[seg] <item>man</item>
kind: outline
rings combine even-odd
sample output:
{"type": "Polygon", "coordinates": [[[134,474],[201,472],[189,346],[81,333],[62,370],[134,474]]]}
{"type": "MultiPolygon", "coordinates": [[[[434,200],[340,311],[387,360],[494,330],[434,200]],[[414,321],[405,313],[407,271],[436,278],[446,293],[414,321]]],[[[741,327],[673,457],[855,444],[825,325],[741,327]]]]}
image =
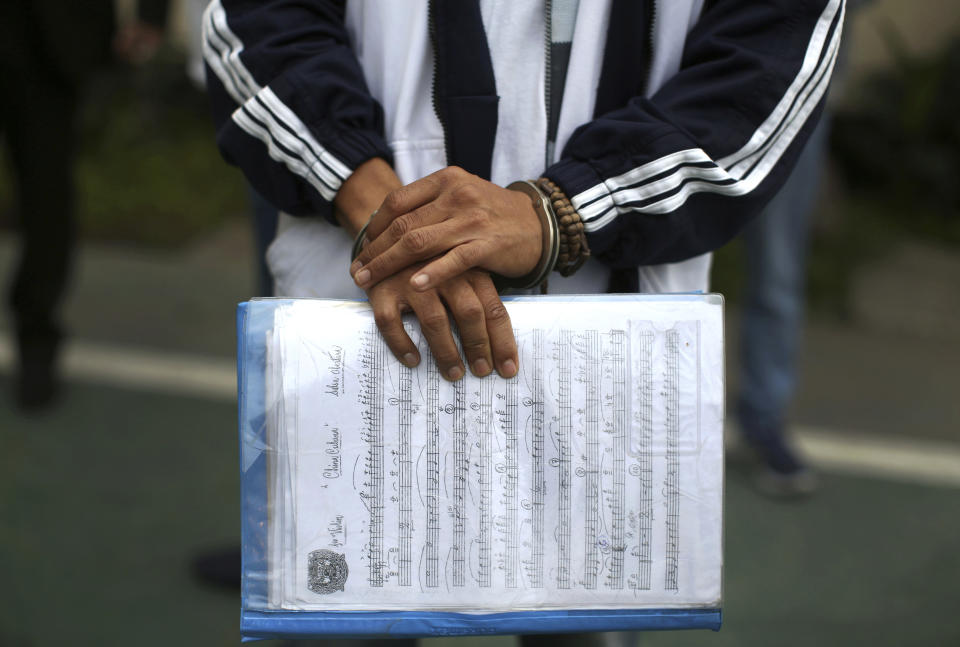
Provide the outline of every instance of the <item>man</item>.
{"type": "Polygon", "coordinates": [[[51,405],[58,392],[56,365],[62,338],[59,310],[70,271],[75,238],[73,165],[75,148],[77,111],[85,82],[98,67],[109,61],[111,37],[114,28],[113,3],[102,0],[85,4],[58,0],[9,0],[0,4],[0,133],[6,141],[15,181],[22,248],[8,297],[14,318],[18,353],[16,400],[22,410],[35,411],[51,405]]]}
{"type": "Polygon", "coordinates": [[[528,194],[502,188],[517,180],[534,179],[575,226],[567,232],[567,249],[582,250],[564,265],[568,277],[550,276],[551,292],[705,291],[712,250],[728,241],[781,186],[820,113],[840,39],[844,0],[618,0],[531,2],[501,0],[374,2],[213,0],[205,17],[205,53],[221,152],[242,168],[253,186],[287,214],[270,254],[279,295],[344,297],[368,295],[383,336],[400,361],[412,366],[421,360],[402,327],[401,312],[416,313],[442,374],[452,381],[471,371],[512,376],[517,370],[517,350],[494,281],[538,280],[549,251],[542,242],[545,222],[528,194]],[[451,335],[448,312],[458,325],[465,356],[461,358],[451,335]],[[354,241],[361,250],[348,276],[354,241]],[[574,238],[581,222],[586,244],[574,238]]]}
{"type": "MultiPolygon", "coordinates": [[[[388,195],[400,209],[421,207],[390,193],[451,165],[478,176],[433,176],[446,182],[438,206],[463,215],[471,208],[448,200],[462,184],[471,184],[486,208],[498,204],[491,231],[507,225],[512,240],[528,242],[491,252],[477,268],[422,293],[409,285],[409,269],[365,287],[390,345],[402,362],[418,360],[400,329],[396,312],[412,309],[422,321],[439,324],[442,301],[460,324],[480,306],[492,321],[462,332],[476,352],[467,360],[475,371],[510,371],[506,362],[514,356],[486,270],[521,271],[503,264],[519,249],[534,257],[534,212],[498,186],[520,179],[547,177],[568,197],[584,223],[592,259],[573,277],[572,290],[667,291],[706,289],[710,251],[732,237],[779,188],[820,112],[837,48],[844,9],[841,0],[754,3],[743,0],[632,2],[551,3],[484,2],[235,2],[215,0],[206,14],[206,51],[221,151],[244,170],[253,185],[285,212],[306,217],[284,225],[272,252],[281,294],[352,295],[341,268],[348,266],[352,238],[388,195]],[[558,74],[552,48],[542,45],[546,30],[571,35],[567,70],[558,74]]],[[[452,340],[442,326],[430,326],[428,336],[445,376],[453,379],[465,369],[451,353],[452,340]]],[[[566,282],[553,280],[551,287],[567,290],[566,282]]],[[[367,234],[385,230],[385,218],[367,234]]]]}

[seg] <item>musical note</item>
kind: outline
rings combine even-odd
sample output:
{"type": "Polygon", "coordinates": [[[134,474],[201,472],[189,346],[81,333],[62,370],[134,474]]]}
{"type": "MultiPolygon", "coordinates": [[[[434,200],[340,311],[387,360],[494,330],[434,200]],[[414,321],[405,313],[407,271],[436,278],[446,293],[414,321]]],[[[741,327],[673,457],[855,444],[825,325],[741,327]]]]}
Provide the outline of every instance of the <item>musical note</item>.
{"type": "Polygon", "coordinates": [[[437,588],[440,582],[439,554],[440,538],[440,518],[439,511],[440,489],[440,430],[438,416],[441,410],[439,402],[439,372],[435,363],[428,358],[427,363],[427,399],[426,414],[427,420],[426,435],[427,470],[426,479],[427,488],[426,505],[426,528],[427,532],[425,557],[426,567],[426,587],[437,588]]]}
{"type": "Polygon", "coordinates": [[[383,377],[386,346],[375,325],[364,330],[364,343],[361,362],[365,370],[361,379],[363,400],[366,406],[363,415],[365,426],[363,436],[369,446],[365,465],[368,476],[364,496],[369,513],[368,522],[368,582],[371,587],[380,587],[384,586],[383,525],[384,520],[383,465],[384,457],[383,424],[384,405],[383,400],[383,377]]]}
{"type": "Polygon", "coordinates": [[[557,395],[557,407],[559,415],[559,424],[557,432],[558,460],[558,520],[557,537],[558,541],[557,554],[557,588],[566,589],[571,587],[570,574],[571,548],[570,544],[571,522],[571,442],[573,433],[572,424],[571,383],[573,331],[562,329],[556,346],[558,382],[557,395]]]}
{"type": "Polygon", "coordinates": [[[601,345],[599,332],[595,330],[586,330],[582,337],[582,344],[578,347],[583,357],[582,371],[585,394],[584,426],[586,437],[586,454],[583,458],[584,466],[581,471],[585,478],[584,491],[585,498],[584,507],[585,514],[584,533],[585,556],[584,561],[583,584],[586,589],[596,589],[600,567],[599,548],[600,519],[599,521],[600,495],[599,454],[600,450],[599,429],[600,415],[600,383],[601,345]]]}
{"type": "Polygon", "coordinates": [[[666,499],[666,554],[665,589],[674,591],[678,590],[679,544],[679,456],[678,452],[679,434],[679,334],[675,329],[667,330],[665,346],[664,390],[665,410],[667,469],[664,491],[666,499]]]}
{"type": "Polygon", "coordinates": [[[452,584],[457,587],[463,587],[465,583],[466,549],[465,542],[465,530],[467,481],[469,477],[469,462],[467,456],[468,437],[467,439],[464,386],[463,379],[454,384],[455,401],[453,405],[454,468],[453,507],[454,513],[453,536],[452,584]]]}

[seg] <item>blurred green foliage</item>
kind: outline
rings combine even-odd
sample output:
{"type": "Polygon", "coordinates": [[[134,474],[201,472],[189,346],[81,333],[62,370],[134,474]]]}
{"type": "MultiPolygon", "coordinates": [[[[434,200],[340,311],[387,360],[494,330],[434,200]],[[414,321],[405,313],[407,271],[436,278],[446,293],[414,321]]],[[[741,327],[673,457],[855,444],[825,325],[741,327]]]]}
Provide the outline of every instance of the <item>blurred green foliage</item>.
{"type": "MultiPolygon", "coordinates": [[[[880,258],[906,238],[921,238],[943,245],[960,245],[960,39],[954,42],[935,58],[919,58],[908,54],[892,29],[886,39],[898,62],[897,66],[863,79],[851,92],[853,99],[833,114],[831,129],[831,159],[827,195],[822,195],[812,234],[807,273],[808,308],[843,319],[849,317],[851,282],[856,271],[866,263],[880,258]]],[[[734,304],[741,299],[744,268],[742,244],[737,240],[715,253],[712,289],[723,292],[734,304]]]]}
{"type": "MultiPolygon", "coordinates": [[[[219,227],[227,219],[245,213],[247,202],[246,186],[239,172],[225,164],[217,151],[206,97],[185,78],[182,60],[170,55],[141,68],[112,68],[88,86],[79,125],[79,146],[76,174],[81,235],[88,239],[125,241],[150,246],[178,246],[219,227]]],[[[10,174],[6,168],[0,172],[0,210],[7,215],[2,219],[11,224],[13,205],[10,174]]]]}
{"type": "Polygon", "coordinates": [[[897,63],[895,67],[868,77],[854,89],[852,104],[835,115],[832,132],[833,155],[852,193],[877,203],[875,215],[907,233],[949,244],[960,244],[960,84],[960,39],[954,40],[938,57],[922,58],[909,54],[894,29],[889,27],[886,39],[897,63]]]}

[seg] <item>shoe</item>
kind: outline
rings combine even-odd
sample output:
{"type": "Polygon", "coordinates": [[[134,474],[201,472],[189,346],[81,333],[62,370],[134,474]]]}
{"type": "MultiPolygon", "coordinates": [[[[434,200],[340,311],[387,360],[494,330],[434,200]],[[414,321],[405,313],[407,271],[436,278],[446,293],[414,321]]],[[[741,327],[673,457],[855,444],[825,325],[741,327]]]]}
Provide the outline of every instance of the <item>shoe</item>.
{"type": "Polygon", "coordinates": [[[226,589],[239,590],[241,583],[241,552],[239,546],[205,551],[196,555],[191,561],[191,570],[194,577],[204,584],[226,589]]]}
{"type": "Polygon", "coordinates": [[[761,463],[753,479],[754,486],[762,493],[777,498],[800,498],[813,494],[818,487],[819,480],[816,474],[803,460],[787,441],[782,429],[757,432],[744,431],[745,441],[761,463]]]}
{"type": "Polygon", "coordinates": [[[57,369],[58,343],[41,343],[39,344],[21,344],[19,351],[19,363],[16,381],[16,402],[19,409],[27,413],[37,413],[48,409],[55,405],[61,392],[61,385],[57,369]]]}

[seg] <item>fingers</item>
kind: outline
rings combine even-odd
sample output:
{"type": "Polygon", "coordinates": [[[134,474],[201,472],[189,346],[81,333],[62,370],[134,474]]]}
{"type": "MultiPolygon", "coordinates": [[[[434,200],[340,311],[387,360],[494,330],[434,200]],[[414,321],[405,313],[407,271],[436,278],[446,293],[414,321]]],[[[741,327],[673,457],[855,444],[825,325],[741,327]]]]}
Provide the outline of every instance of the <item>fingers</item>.
{"type": "Polygon", "coordinates": [[[490,345],[486,327],[483,307],[472,285],[466,281],[456,281],[443,288],[440,292],[457,324],[464,354],[472,373],[478,377],[484,377],[492,371],[492,359],[490,345]]]}
{"type": "Polygon", "coordinates": [[[370,299],[375,321],[387,345],[400,362],[411,368],[419,364],[420,359],[418,349],[404,330],[400,305],[395,294],[389,292],[371,293],[370,299]]]}
{"type": "Polygon", "coordinates": [[[488,274],[482,273],[476,273],[476,277],[471,280],[475,293],[483,308],[485,325],[491,348],[494,364],[499,374],[505,378],[510,378],[516,375],[518,370],[518,350],[508,312],[502,302],[488,274]]]}
{"type": "Polygon", "coordinates": [[[443,187],[442,176],[437,172],[407,185],[391,191],[374,214],[367,228],[367,236],[370,241],[377,238],[390,227],[396,219],[434,200],[440,193],[443,187]]]}
{"type": "MultiPolygon", "coordinates": [[[[354,274],[355,283],[362,289],[374,285],[416,263],[456,249],[464,243],[470,240],[471,233],[468,224],[461,221],[448,221],[439,224],[415,229],[406,234],[396,243],[375,257],[354,274]]],[[[442,267],[447,271],[451,271],[460,265],[448,264],[442,267]]],[[[439,285],[440,281],[432,281],[433,286],[439,285]]],[[[451,278],[457,274],[450,274],[451,278]]]]}
{"type": "Polygon", "coordinates": [[[410,213],[399,217],[381,234],[375,239],[368,238],[362,250],[353,261],[350,266],[350,273],[358,282],[363,279],[358,275],[358,271],[378,256],[399,243],[403,243],[405,249],[409,249],[422,239],[423,234],[420,229],[443,222],[445,215],[442,210],[438,208],[436,202],[432,202],[410,213]]]}
{"type": "Polygon", "coordinates": [[[368,292],[376,323],[387,345],[400,362],[411,368],[420,363],[420,355],[403,326],[402,311],[412,309],[420,323],[421,331],[429,346],[440,373],[448,381],[457,381],[464,376],[465,370],[447,311],[452,313],[459,329],[462,348],[472,372],[479,377],[489,375],[494,367],[503,378],[511,378],[518,373],[518,352],[509,316],[488,274],[474,271],[467,276],[448,282],[439,290],[417,292],[411,289],[408,279],[413,270],[409,271],[376,286],[368,292]]]}
{"type": "Polygon", "coordinates": [[[457,381],[465,374],[459,351],[453,337],[451,326],[447,311],[436,292],[431,292],[424,294],[419,294],[411,298],[411,306],[420,322],[421,329],[434,357],[435,362],[441,374],[446,379],[450,381],[457,381]]]}
{"type": "Polygon", "coordinates": [[[471,241],[452,248],[445,254],[414,273],[410,280],[411,285],[414,289],[422,291],[431,289],[471,269],[480,265],[484,257],[485,243],[478,241],[471,241]]]}

